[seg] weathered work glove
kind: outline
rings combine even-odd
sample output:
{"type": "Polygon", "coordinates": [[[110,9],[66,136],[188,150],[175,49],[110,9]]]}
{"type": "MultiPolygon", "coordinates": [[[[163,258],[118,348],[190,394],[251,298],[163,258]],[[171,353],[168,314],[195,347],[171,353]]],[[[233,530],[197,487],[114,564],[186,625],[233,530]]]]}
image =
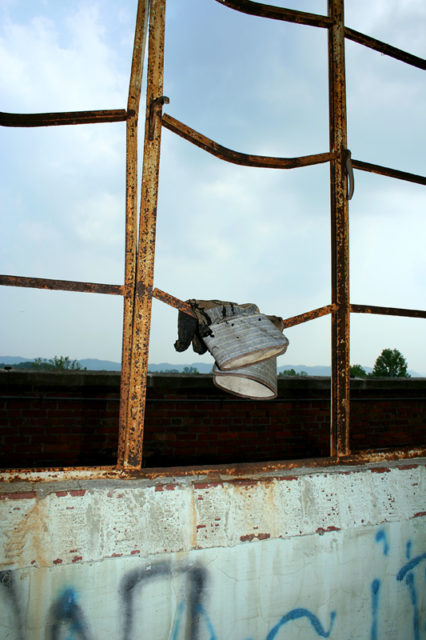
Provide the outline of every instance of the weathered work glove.
{"type": "Polygon", "coordinates": [[[224,307],[224,305],[232,306],[235,304],[216,300],[207,300],[209,301],[191,299],[186,302],[190,305],[196,317],[191,316],[179,310],[178,319],[178,339],[175,343],[174,346],[177,351],[182,352],[186,350],[192,342],[193,351],[201,355],[208,351],[202,337],[212,334],[210,327],[212,319],[206,311],[224,307]]]}
{"type": "MultiPolygon", "coordinates": [[[[199,300],[191,299],[187,301],[190,305],[196,317],[192,317],[183,312],[179,311],[178,320],[178,339],[175,343],[175,349],[180,352],[185,351],[191,343],[194,351],[201,355],[207,351],[203,338],[212,334],[210,325],[224,319],[234,317],[240,315],[249,315],[260,312],[258,308],[254,303],[238,304],[234,302],[217,300],[199,300]]],[[[281,332],[283,329],[283,322],[282,318],[275,316],[267,316],[281,332]]]]}

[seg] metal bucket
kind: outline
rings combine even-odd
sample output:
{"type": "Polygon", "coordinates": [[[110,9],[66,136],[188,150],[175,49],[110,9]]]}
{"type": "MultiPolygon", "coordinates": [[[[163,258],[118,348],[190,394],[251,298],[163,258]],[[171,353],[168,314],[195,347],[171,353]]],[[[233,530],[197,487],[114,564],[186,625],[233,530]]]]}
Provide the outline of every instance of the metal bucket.
{"type": "Polygon", "coordinates": [[[253,365],[238,369],[225,371],[221,371],[215,363],[213,369],[213,382],[219,388],[240,397],[249,398],[257,400],[266,400],[275,398],[277,395],[277,362],[275,357],[269,359],[253,365]]]}
{"type": "Polygon", "coordinates": [[[204,342],[221,370],[229,371],[249,366],[280,355],[285,352],[289,343],[287,339],[266,316],[260,313],[246,315],[239,315],[223,319],[210,325],[212,335],[203,337],[204,342]]]}

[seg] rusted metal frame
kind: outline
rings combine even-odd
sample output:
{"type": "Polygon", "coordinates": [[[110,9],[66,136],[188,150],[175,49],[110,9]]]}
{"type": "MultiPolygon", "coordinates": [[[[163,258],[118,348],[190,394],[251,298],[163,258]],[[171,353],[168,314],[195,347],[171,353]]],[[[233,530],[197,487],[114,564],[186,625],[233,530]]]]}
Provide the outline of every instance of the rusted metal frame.
{"type": "Polygon", "coordinates": [[[334,308],[334,305],[327,305],[295,316],[284,319],[284,328],[288,328],[329,314],[333,312],[334,308]]]}
{"type": "Polygon", "coordinates": [[[383,307],[379,306],[374,306],[351,304],[350,309],[351,313],[358,313],[377,314],[384,315],[401,316],[419,318],[426,318],[426,310],[417,310],[402,308],[383,307]]]}
{"type": "MultiPolygon", "coordinates": [[[[283,320],[284,328],[291,327],[332,313],[334,306],[332,305],[328,305],[323,307],[312,310],[299,315],[287,318],[283,320]]],[[[161,301],[193,317],[197,317],[189,304],[157,288],[152,290],[152,296],[161,301]]]]}
{"type": "Polygon", "coordinates": [[[125,251],[125,294],[123,302],[123,325],[120,392],[119,435],[118,440],[117,463],[120,467],[124,464],[130,378],[132,350],[133,316],[135,292],[138,231],[137,213],[138,197],[138,121],[143,71],[149,15],[149,0],[139,0],[137,12],[127,108],[132,115],[128,119],[126,125],[126,224],[125,251]]]}
{"type": "Polygon", "coordinates": [[[133,325],[131,368],[127,414],[127,423],[121,446],[121,457],[117,464],[127,470],[140,469],[142,464],[142,443],[145,411],[151,313],[154,266],[157,204],[161,137],[161,122],[159,112],[151,141],[149,133],[149,119],[152,101],[162,96],[163,86],[165,0],[152,0],[150,8],[148,65],[144,152],[142,176],[138,247],[133,325]]]}
{"type": "Polygon", "coordinates": [[[345,27],[344,32],[346,38],[355,42],[410,65],[422,69],[426,69],[426,60],[378,40],[352,29],[345,27]]]}
{"type": "Polygon", "coordinates": [[[85,282],[63,280],[43,278],[26,277],[9,275],[0,275],[0,285],[9,286],[32,288],[78,292],[107,294],[114,295],[124,295],[124,287],[119,285],[85,282]]]}
{"type": "Polygon", "coordinates": [[[20,114],[0,112],[0,125],[10,127],[33,127],[56,126],[82,124],[90,124],[126,121],[132,114],[123,109],[116,109],[114,110],[102,110],[69,112],[49,113],[29,114],[20,114]]]}
{"type": "Polygon", "coordinates": [[[293,23],[326,28],[330,26],[332,22],[330,17],[322,15],[309,13],[256,2],[249,0],[215,0],[226,7],[245,13],[261,17],[285,21],[293,23]]]}
{"type": "Polygon", "coordinates": [[[167,114],[164,114],[162,118],[162,125],[171,131],[176,134],[213,155],[228,162],[240,165],[265,168],[288,169],[296,168],[328,162],[332,156],[331,152],[293,158],[283,158],[254,155],[241,153],[225,147],[210,139],[167,114]]]}
{"type": "Polygon", "coordinates": [[[328,14],[334,23],[328,32],[329,88],[329,110],[330,150],[335,156],[330,162],[331,226],[331,261],[332,283],[332,355],[330,448],[331,456],[341,457],[349,454],[350,384],[349,349],[350,316],[349,303],[349,223],[347,193],[347,182],[345,166],[347,138],[345,67],[344,10],[343,0],[328,0],[328,14]]]}
{"type": "Polygon", "coordinates": [[[352,159],[352,166],[356,169],[381,175],[424,185],[426,185],[426,177],[419,175],[401,171],[357,160],[352,159]]]}
{"type": "Polygon", "coordinates": [[[152,292],[152,296],[161,301],[193,317],[197,317],[189,304],[155,287],[152,292]]]}
{"type": "MultiPolygon", "coordinates": [[[[372,450],[362,451],[339,459],[332,457],[253,463],[238,463],[231,465],[193,466],[158,468],[130,469],[126,471],[113,466],[56,468],[30,469],[26,468],[16,469],[4,469],[0,471],[0,483],[6,485],[17,481],[46,482],[72,480],[109,479],[126,480],[130,479],[147,480],[159,480],[163,478],[181,478],[185,477],[204,478],[213,482],[230,481],[234,478],[264,476],[289,470],[308,469],[319,469],[333,467],[383,463],[390,462],[400,462],[413,459],[426,457],[426,447],[405,447],[392,450],[372,450]]],[[[411,464],[425,465],[425,460],[415,461],[411,464]]]]}

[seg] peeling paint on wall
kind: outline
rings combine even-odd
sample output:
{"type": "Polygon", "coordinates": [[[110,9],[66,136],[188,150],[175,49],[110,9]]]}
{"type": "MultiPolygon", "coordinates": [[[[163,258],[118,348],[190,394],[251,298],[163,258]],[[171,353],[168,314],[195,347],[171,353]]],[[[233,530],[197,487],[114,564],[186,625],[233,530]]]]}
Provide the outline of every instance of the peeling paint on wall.
{"type": "Polygon", "coordinates": [[[131,640],[139,638],[182,640],[307,640],[324,637],[333,640],[422,640],[426,631],[426,517],[415,517],[424,501],[424,465],[403,471],[391,466],[383,475],[358,468],[355,473],[301,472],[292,483],[266,477],[243,484],[222,481],[215,487],[186,479],[162,484],[175,486],[173,490],[155,491],[158,484],[87,482],[84,487],[40,485],[35,497],[27,492],[19,501],[23,509],[15,511],[16,499],[1,500],[1,543],[8,552],[0,576],[0,638],[7,640],[131,640]],[[19,532],[19,544],[13,541],[15,531],[19,532]]]}

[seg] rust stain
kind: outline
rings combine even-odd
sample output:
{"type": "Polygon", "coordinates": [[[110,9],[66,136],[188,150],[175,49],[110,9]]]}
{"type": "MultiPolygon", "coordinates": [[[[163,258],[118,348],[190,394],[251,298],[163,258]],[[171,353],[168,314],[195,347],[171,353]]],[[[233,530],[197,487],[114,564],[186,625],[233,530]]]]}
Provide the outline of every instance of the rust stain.
{"type": "Polygon", "coordinates": [[[53,564],[58,565],[58,564],[62,564],[63,562],[63,560],[59,558],[58,558],[54,560],[53,559],[53,564]]]}
{"type": "Polygon", "coordinates": [[[56,494],[57,497],[64,497],[68,495],[68,492],[66,491],[57,491],[56,494]]]}
{"type": "Polygon", "coordinates": [[[414,518],[426,516],[426,511],[422,511],[424,512],[419,512],[413,515],[412,518],[414,518]]]}
{"type": "Polygon", "coordinates": [[[240,537],[240,541],[243,542],[251,542],[256,539],[257,540],[265,540],[270,538],[271,537],[269,533],[259,533],[257,534],[249,534],[241,536],[240,537]]]}
{"type": "Polygon", "coordinates": [[[74,563],[78,562],[82,560],[82,556],[74,556],[72,560],[72,563],[74,563]]]}
{"type": "Polygon", "coordinates": [[[80,497],[85,495],[86,491],[86,490],[81,489],[79,490],[72,490],[69,492],[71,496],[76,497],[80,497]]]}
{"type": "Polygon", "coordinates": [[[32,499],[36,498],[37,496],[36,492],[30,491],[26,492],[14,493],[13,492],[0,494],[0,500],[4,500],[8,499],[11,500],[32,499]]]}
{"type": "Polygon", "coordinates": [[[140,554],[140,550],[138,549],[133,550],[131,551],[131,555],[133,555],[140,554]]]}
{"type": "Polygon", "coordinates": [[[391,471],[392,470],[388,467],[378,467],[374,468],[371,468],[370,471],[372,473],[387,473],[391,471]]]}
{"type": "Polygon", "coordinates": [[[320,536],[324,535],[326,533],[335,531],[339,531],[342,530],[338,527],[333,526],[329,526],[325,529],[321,527],[319,527],[316,531],[320,536]]]}
{"type": "Polygon", "coordinates": [[[195,527],[198,529],[206,528],[206,525],[202,524],[200,524],[195,527]]]}

